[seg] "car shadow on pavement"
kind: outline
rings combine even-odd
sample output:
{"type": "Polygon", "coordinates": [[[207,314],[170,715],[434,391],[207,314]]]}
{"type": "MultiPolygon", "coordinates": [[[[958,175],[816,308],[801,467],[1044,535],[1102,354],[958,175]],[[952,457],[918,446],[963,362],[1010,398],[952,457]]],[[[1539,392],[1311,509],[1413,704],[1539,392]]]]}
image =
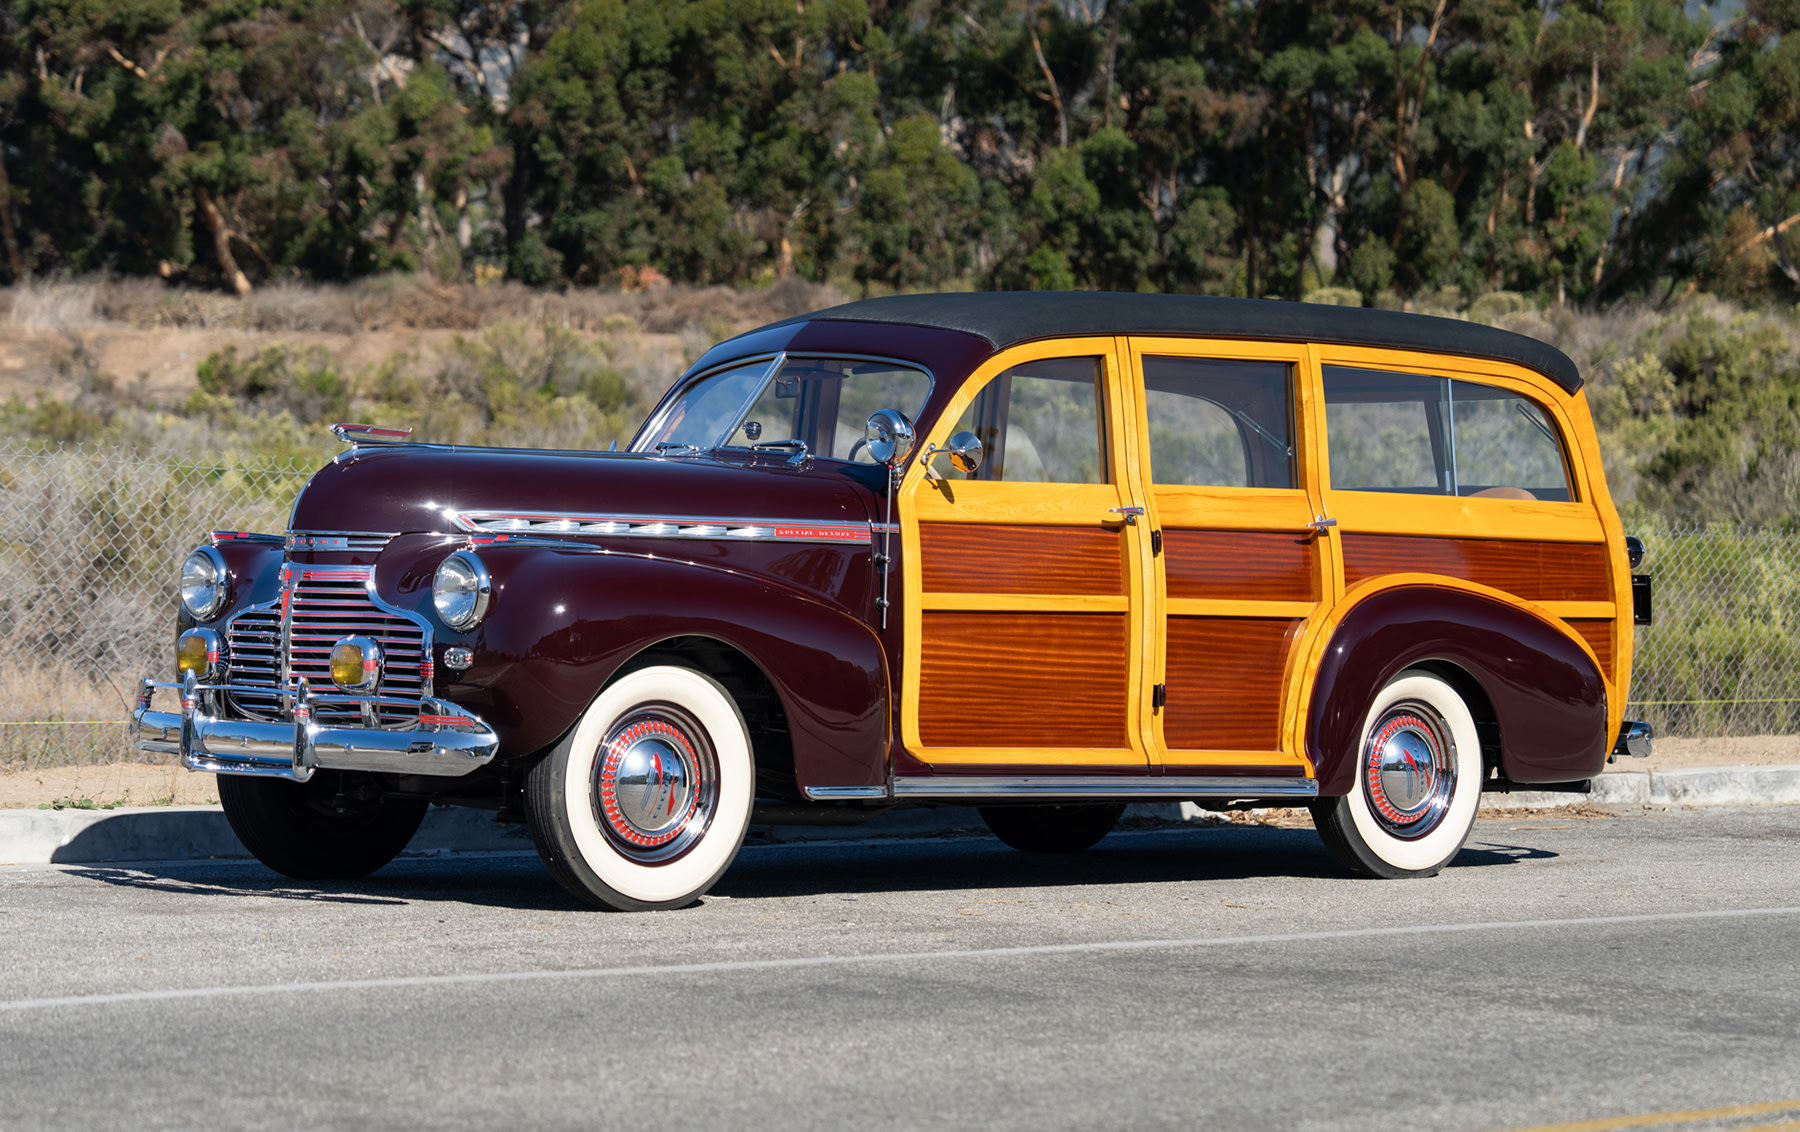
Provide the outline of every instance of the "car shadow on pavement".
{"type": "MultiPolygon", "coordinates": [[[[1128,887],[1138,885],[1272,878],[1352,880],[1331,858],[1312,830],[1242,824],[1114,834],[1083,854],[1030,854],[1009,849],[992,837],[906,838],[860,841],[797,841],[747,845],[712,893],[734,899],[776,899],[785,897],[1074,886],[1128,887]]],[[[440,902],[531,910],[570,910],[582,907],[555,884],[533,854],[404,857],[368,878],[311,883],[283,877],[250,860],[69,867],[67,873],[111,885],[191,896],[241,897],[370,905],[440,902]]],[[[1447,871],[1553,858],[1557,854],[1538,847],[1480,841],[1463,849],[1447,871]]]]}

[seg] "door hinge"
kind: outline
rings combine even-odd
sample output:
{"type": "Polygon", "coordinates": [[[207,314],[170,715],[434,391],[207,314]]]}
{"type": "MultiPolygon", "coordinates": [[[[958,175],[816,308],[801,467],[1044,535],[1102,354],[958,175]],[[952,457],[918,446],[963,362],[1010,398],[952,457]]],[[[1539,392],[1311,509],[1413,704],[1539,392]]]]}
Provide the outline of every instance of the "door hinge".
{"type": "Polygon", "coordinates": [[[1163,550],[1163,532],[1159,529],[1151,531],[1151,545],[1153,556],[1160,556],[1163,550]]]}
{"type": "Polygon", "coordinates": [[[1161,709],[1166,705],[1167,699],[1167,693],[1166,684],[1158,683],[1153,686],[1152,704],[1154,709],[1161,709]]]}

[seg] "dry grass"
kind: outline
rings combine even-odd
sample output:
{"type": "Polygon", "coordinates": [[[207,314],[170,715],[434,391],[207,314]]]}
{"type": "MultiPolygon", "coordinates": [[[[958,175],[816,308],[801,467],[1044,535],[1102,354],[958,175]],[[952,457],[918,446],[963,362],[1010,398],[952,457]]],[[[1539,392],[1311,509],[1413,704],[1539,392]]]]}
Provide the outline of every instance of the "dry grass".
{"type": "Polygon", "coordinates": [[[839,290],[791,277],[763,290],[671,287],[630,293],[598,290],[539,291],[510,281],[486,285],[440,282],[424,276],[386,276],[346,285],[273,284],[242,300],[221,293],[171,288],[152,278],[99,278],[35,284],[0,291],[9,324],[26,330],[141,329],[229,329],[271,333],[313,332],[334,334],[402,330],[475,330],[509,321],[558,326],[590,333],[614,333],[629,329],[658,334],[704,333],[716,337],[847,301],[839,290]]]}

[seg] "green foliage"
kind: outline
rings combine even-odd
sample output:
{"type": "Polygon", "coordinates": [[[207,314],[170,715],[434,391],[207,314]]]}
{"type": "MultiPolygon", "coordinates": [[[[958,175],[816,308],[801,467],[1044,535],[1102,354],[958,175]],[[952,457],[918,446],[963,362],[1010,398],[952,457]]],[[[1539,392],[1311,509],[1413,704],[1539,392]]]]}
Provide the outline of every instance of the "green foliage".
{"type": "Polygon", "coordinates": [[[1518,292],[1539,305],[1669,299],[1700,287],[1753,305],[1800,294],[1800,15],[1773,0],[1708,9],[1670,0],[1372,6],[1360,0],[1208,6],[1172,0],[1069,4],[747,0],[280,0],[254,5],[183,0],[18,0],[0,13],[0,279],[102,269],[240,288],[290,276],[326,280],[414,270],[467,279],[478,265],[533,285],[758,284],[790,274],[884,290],[970,285],[1168,290],[1294,298],[1323,286],[1354,286],[1368,302],[1407,303],[1431,293],[1518,292]]]}

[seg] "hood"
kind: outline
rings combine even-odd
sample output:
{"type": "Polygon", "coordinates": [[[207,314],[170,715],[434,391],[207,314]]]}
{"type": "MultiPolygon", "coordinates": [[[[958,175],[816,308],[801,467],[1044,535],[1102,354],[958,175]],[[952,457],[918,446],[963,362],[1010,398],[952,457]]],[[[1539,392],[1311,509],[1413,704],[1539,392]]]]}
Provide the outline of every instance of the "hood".
{"type": "Polygon", "coordinates": [[[782,454],[766,454],[740,461],[703,456],[661,456],[630,453],[580,453],[403,445],[359,448],[342,455],[312,478],[296,503],[289,526],[301,531],[408,533],[463,531],[453,515],[469,512],[652,518],[674,521],[785,520],[869,522],[873,517],[874,493],[882,485],[883,469],[823,461],[791,468],[782,454]]]}

